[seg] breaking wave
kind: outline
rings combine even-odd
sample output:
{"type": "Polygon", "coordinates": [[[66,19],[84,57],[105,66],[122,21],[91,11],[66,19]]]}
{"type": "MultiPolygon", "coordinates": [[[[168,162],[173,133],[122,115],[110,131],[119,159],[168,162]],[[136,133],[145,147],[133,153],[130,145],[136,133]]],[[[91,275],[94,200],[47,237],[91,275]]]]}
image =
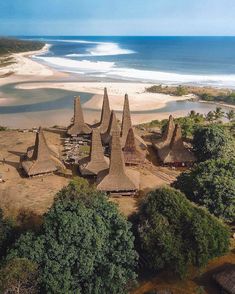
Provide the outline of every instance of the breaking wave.
{"type": "Polygon", "coordinates": [[[235,81],[235,74],[227,75],[207,75],[187,74],[167,72],[156,71],[150,70],[143,70],[131,68],[119,67],[113,62],[100,61],[80,60],[75,60],[67,58],[39,56],[35,56],[34,58],[42,60],[48,64],[53,66],[63,71],[69,72],[86,74],[90,76],[100,77],[100,76],[104,77],[119,78],[127,80],[139,81],[154,82],[169,84],[189,84],[207,85],[225,87],[234,87],[235,81]]]}
{"type": "Polygon", "coordinates": [[[98,44],[96,47],[87,49],[86,50],[87,53],[81,53],[83,54],[76,53],[65,55],[68,57],[76,57],[95,56],[111,56],[116,55],[131,54],[135,53],[135,51],[127,49],[120,48],[118,44],[114,43],[106,43],[102,42],[104,43],[96,43],[98,44]]]}

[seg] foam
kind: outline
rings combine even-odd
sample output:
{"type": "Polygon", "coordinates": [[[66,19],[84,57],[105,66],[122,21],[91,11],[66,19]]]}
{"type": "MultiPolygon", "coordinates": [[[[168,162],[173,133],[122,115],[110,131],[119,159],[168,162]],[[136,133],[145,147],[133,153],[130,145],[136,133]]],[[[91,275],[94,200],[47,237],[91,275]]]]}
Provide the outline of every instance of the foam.
{"type": "Polygon", "coordinates": [[[34,58],[40,59],[47,63],[56,67],[63,71],[78,73],[85,73],[90,75],[97,76],[101,75],[107,77],[119,78],[127,80],[132,80],[146,82],[155,82],[169,84],[185,84],[189,83],[201,85],[207,85],[224,87],[234,87],[235,83],[235,75],[204,75],[188,74],[174,73],[158,71],[146,70],[142,70],[131,68],[120,68],[116,66],[115,62],[94,61],[84,60],[75,60],[67,58],[38,56],[34,58]]]}
{"type": "Polygon", "coordinates": [[[52,65],[58,67],[63,70],[68,71],[68,69],[77,69],[77,71],[81,72],[81,70],[94,72],[92,71],[100,71],[98,72],[108,71],[114,66],[114,62],[104,62],[102,61],[92,62],[88,60],[81,60],[81,61],[69,59],[68,58],[54,57],[35,56],[34,58],[43,60],[43,61],[52,65]]]}
{"type": "Polygon", "coordinates": [[[135,53],[135,51],[127,49],[120,48],[118,44],[114,43],[106,43],[102,42],[104,43],[99,43],[96,47],[89,49],[85,50],[88,52],[83,54],[79,54],[73,53],[75,54],[69,54],[65,56],[69,57],[76,57],[95,56],[109,56],[118,55],[131,54],[135,53]]]}

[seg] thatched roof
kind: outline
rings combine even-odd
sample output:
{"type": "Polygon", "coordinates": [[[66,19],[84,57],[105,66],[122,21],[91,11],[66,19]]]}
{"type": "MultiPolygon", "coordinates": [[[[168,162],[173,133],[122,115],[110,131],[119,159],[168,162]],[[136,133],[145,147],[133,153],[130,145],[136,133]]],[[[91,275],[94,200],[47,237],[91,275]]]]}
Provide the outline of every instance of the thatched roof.
{"type": "Polygon", "coordinates": [[[123,110],[122,118],[121,131],[121,141],[123,147],[125,145],[127,136],[130,128],[132,128],[131,116],[130,111],[128,95],[126,94],[125,96],[123,110]]]}
{"type": "Polygon", "coordinates": [[[32,176],[40,174],[49,173],[57,170],[57,167],[51,156],[49,147],[48,147],[42,128],[40,127],[38,132],[36,135],[35,144],[32,155],[31,157],[26,159],[22,161],[22,166],[28,176],[32,176]]]}
{"type": "Polygon", "coordinates": [[[158,154],[161,160],[164,164],[177,163],[181,163],[185,162],[186,163],[193,162],[197,161],[194,155],[190,150],[185,147],[182,139],[181,128],[178,124],[175,127],[173,135],[171,140],[169,144],[162,147],[162,148],[158,149],[158,154]]]}
{"type": "Polygon", "coordinates": [[[182,137],[181,129],[180,125],[176,124],[175,126],[172,115],[171,117],[170,115],[167,127],[161,139],[159,140],[154,144],[153,145],[155,149],[157,149],[160,160],[165,164],[184,163],[191,163],[196,161],[196,159],[194,155],[184,144],[182,137]]]}
{"type": "Polygon", "coordinates": [[[214,278],[219,285],[228,293],[231,294],[235,294],[235,265],[231,265],[226,269],[225,270],[214,275],[214,278]]]}
{"type": "Polygon", "coordinates": [[[103,134],[107,131],[109,124],[111,113],[109,102],[108,94],[107,92],[107,88],[104,88],[104,92],[102,108],[101,117],[100,122],[93,125],[93,128],[95,128],[99,127],[101,135],[102,134],[103,134]]]}
{"type": "Polygon", "coordinates": [[[137,165],[143,163],[145,160],[145,153],[141,152],[137,147],[134,133],[133,128],[130,128],[128,133],[125,145],[123,149],[124,159],[124,160],[126,164],[130,164],[137,165]]]}
{"type": "Polygon", "coordinates": [[[109,144],[111,142],[112,134],[115,132],[119,133],[120,136],[120,130],[119,126],[117,122],[116,115],[114,111],[112,111],[111,114],[108,128],[106,133],[102,135],[102,142],[105,144],[109,144]]]}
{"type": "Polygon", "coordinates": [[[82,175],[87,176],[96,176],[99,172],[104,170],[108,168],[108,159],[104,157],[103,147],[101,141],[101,139],[99,129],[93,129],[92,134],[92,143],[89,156],[80,160],[79,163],[79,168],[82,175]]]}
{"type": "MultiPolygon", "coordinates": [[[[127,94],[125,94],[123,110],[122,116],[121,133],[121,143],[122,147],[124,147],[126,143],[127,136],[130,128],[132,128],[131,114],[130,112],[129,99],[127,94]]],[[[145,150],[147,149],[147,146],[143,139],[136,134],[134,133],[136,144],[140,149],[145,150]]]]}
{"type": "Polygon", "coordinates": [[[110,164],[109,169],[105,171],[98,174],[97,183],[98,183],[97,188],[99,190],[109,192],[136,191],[137,189],[135,185],[128,175],[127,175],[121,148],[120,137],[119,132],[115,132],[112,134],[111,151],[110,164]]]}
{"type": "Polygon", "coordinates": [[[74,116],[73,123],[72,125],[68,127],[68,134],[78,136],[76,135],[90,134],[91,132],[91,128],[84,122],[84,118],[82,109],[80,101],[80,97],[79,96],[75,98],[74,103],[74,116]]]}
{"type": "Polygon", "coordinates": [[[172,115],[170,115],[169,118],[166,129],[165,130],[162,136],[162,138],[155,143],[155,147],[158,149],[169,144],[170,144],[174,131],[175,127],[174,120],[172,115]]]}

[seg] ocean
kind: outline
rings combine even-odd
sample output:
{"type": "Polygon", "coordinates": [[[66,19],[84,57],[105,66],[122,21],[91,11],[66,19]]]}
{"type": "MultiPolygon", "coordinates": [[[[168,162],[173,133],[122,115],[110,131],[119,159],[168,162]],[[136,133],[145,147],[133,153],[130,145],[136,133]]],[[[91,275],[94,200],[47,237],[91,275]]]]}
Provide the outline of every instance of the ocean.
{"type": "Polygon", "coordinates": [[[27,38],[32,39],[41,40],[50,45],[50,50],[46,53],[42,55],[32,57],[36,60],[62,71],[83,75],[98,80],[108,78],[129,81],[152,82],[160,84],[184,84],[223,87],[235,87],[235,37],[107,37],[86,37],[82,36],[62,37],[54,36],[52,37],[39,36],[27,38]]]}

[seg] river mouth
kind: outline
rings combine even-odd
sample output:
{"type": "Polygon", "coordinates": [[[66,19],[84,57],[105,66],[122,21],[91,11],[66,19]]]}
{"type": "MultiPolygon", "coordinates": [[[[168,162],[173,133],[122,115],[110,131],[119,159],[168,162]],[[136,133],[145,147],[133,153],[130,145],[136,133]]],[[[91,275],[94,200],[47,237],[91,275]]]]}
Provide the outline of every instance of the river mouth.
{"type": "MultiPolygon", "coordinates": [[[[63,113],[67,113],[66,118],[73,116],[73,105],[74,97],[80,96],[82,105],[88,101],[93,97],[94,93],[83,92],[43,87],[31,89],[23,89],[17,86],[24,84],[30,83],[32,82],[19,82],[17,83],[12,83],[4,85],[0,87],[0,100],[1,102],[1,97],[9,97],[9,104],[7,98],[5,99],[5,103],[0,108],[0,124],[2,124],[1,116],[4,117],[3,123],[8,125],[8,114],[9,116],[9,121],[12,120],[12,115],[16,115],[13,117],[19,120],[24,115],[30,115],[32,120],[34,119],[34,115],[40,118],[40,112],[42,116],[47,112],[53,111],[53,123],[58,124],[61,122],[61,116],[63,113]]],[[[161,119],[163,114],[172,114],[178,116],[183,116],[188,114],[192,110],[199,113],[204,114],[214,110],[217,106],[216,104],[197,101],[180,100],[182,101],[175,101],[167,102],[165,106],[157,109],[131,111],[132,115],[143,119],[143,121],[157,119],[161,119]]],[[[95,119],[98,119],[100,113],[100,109],[91,109],[87,107],[83,107],[85,116],[88,111],[91,119],[93,115],[95,119]]],[[[226,112],[231,108],[228,106],[222,106],[222,110],[226,112]]],[[[17,123],[9,122],[10,127],[18,127],[17,123]]],[[[33,82],[36,83],[49,83],[44,81],[33,82]]],[[[117,112],[120,117],[121,111],[117,111],[117,112]]],[[[54,83],[59,81],[50,81],[54,83]]],[[[51,123],[50,119],[47,123],[51,123]]],[[[138,123],[142,122],[140,119],[138,123]]],[[[124,99],[121,96],[120,99],[124,99]]]]}

